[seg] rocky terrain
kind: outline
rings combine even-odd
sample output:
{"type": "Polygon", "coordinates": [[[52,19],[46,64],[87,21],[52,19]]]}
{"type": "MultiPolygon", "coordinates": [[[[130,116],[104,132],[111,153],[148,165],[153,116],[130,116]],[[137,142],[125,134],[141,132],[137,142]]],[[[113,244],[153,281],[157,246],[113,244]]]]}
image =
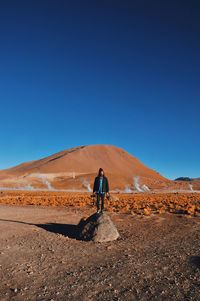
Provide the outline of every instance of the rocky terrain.
{"type": "Polygon", "coordinates": [[[200,252],[199,248],[200,232],[200,217],[183,214],[165,213],[145,215],[133,215],[121,212],[106,212],[113,222],[119,233],[119,238],[113,242],[99,243],[79,240],[76,235],[77,225],[82,217],[86,217],[95,212],[95,208],[57,207],[0,204],[0,300],[4,301],[13,300],[92,300],[198,300],[200,292],[199,280],[200,276],[200,252]]]}

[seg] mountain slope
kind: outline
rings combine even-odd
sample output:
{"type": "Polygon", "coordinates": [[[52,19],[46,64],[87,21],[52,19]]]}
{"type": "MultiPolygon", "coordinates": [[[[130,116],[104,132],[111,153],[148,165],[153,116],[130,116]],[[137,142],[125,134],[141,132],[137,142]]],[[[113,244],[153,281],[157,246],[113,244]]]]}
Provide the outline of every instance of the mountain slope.
{"type": "Polygon", "coordinates": [[[67,149],[42,159],[28,162],[19,165],[5,170],[0,170],[0,187],[30,189],[34,188],[43,189],[50,189],[87,190],[91,190],[94,180],[99,168],[102,167],[109,179],[111,190],[119,191],[136,191],[141,192],[140,188],[144,185],[143,191],[148,191],[148,189],[156,191],[177,191],[198,189],[198,187],[189,185],[188,182],[180,181],[172,181],[165,178],[157,172],[149,168],[136,158],[121,148],[111,145],[86,145],[67,149]]]}
{"type": "Polygon", "coordinates": [[[131,155],[124,150],[115,146],[109,145],[89,145],[87,146],[82,146],[65,150],[48,157],[38,160],[24,163],[12,168],[5,170],[0,171],[0,176],[17,176],[28,175],[36,173],[49,174],[54,173],[72,173],[73,171],[77,174],[84,174],[97,173],[100,166],[107,172],[113,174],[118,174],[128,176],[140,176],[159,179],[164,179],[160,174],[146,166],[135,157],[131,155]]]}

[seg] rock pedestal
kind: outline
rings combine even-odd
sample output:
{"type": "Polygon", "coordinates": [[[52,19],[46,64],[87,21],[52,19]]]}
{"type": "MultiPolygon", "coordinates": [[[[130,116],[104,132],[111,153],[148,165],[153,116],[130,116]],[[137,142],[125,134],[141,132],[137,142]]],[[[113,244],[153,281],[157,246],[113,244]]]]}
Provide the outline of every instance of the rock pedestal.
{"type": "Polygon", "coordinates": [[[92,240],[95,242],[106,242],[116,240],[119,236],[119,234],[115,226],[111,220],[109,216],[108,216],[104,213],[95,213],[89,217],[85,220],[81,219],[78,225],[79,233],[79,238],[87,241],[92,240]]]}

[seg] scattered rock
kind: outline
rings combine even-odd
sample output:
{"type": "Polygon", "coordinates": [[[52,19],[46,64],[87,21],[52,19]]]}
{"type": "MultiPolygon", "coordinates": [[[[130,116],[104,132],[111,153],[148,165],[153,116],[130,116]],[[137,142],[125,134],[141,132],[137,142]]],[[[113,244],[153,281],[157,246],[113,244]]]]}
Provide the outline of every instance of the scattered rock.
{"type": "Polygon", "coordinates": [[[20,290],[17,288],[10,288],[10,289],[12,292],[16,293],[20,290]]]}

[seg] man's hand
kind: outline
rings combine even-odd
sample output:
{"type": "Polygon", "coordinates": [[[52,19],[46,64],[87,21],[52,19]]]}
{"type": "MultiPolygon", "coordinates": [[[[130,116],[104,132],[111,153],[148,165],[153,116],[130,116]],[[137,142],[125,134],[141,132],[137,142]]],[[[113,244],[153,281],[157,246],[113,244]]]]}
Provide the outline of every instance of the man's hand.
{"type": "Polygon", "coordinates": [[[110,199],[110,194],[108,193],[106,193],[106,197],[109,201],[110,199]]]}

